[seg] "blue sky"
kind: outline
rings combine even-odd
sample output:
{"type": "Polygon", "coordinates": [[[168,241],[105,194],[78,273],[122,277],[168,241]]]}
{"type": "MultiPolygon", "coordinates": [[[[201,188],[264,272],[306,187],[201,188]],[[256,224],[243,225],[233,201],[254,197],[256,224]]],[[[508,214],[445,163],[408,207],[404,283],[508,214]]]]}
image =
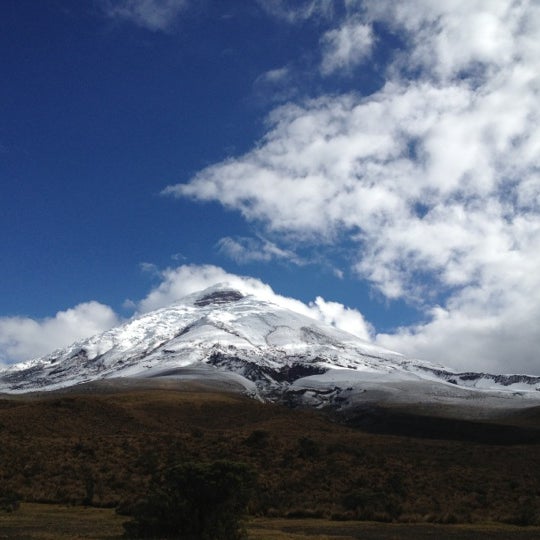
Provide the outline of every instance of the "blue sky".
{"type": "Polygon", "coordinates": [[[6,0],[0,8],[3,83],[0,87],[0,176],[1,180],[0,361],[5,364],[33,357],[121,322],[131,314],[164,305],[200,286],[250,276],[251,287],[271,286],[278,296],[300,299],[316,316],[395,350],[460,369],[540,373],[540,158],[540,8],[535,2],[503,0],[404,1],[318,0],[285,1],[95,0],[86,2],[6,0]]]}

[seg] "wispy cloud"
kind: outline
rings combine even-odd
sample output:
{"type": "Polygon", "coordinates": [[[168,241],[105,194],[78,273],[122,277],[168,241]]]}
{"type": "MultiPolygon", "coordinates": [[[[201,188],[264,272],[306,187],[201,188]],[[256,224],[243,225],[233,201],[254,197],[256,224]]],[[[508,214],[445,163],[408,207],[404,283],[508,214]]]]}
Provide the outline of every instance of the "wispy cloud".
{"type": "Polygon", "coordinates": [[[292,24],[304,21],[311,18],[328,18],[332,16],[333,12],[333,0],[298,0],[294,2],[289,2],[286,0],[257,0],[258,5],[268,14],[292,24]]]}
{"type": "Polygon", "coordinates": [[[296,255],[293,251],[281,248],[274,243],[260,237],[225,237],[220,239],[217,245],[219,251],[239,263],[260,262],[268,262],[274,260],[283,260],[298,265],[303,264],[302,259],[296,255]]]}
{"type": "Polygon", "coordinates": [[[362,63],[371,52],[373,45],[373,33],[370,25],[362,23],[361,20],[352,20],[347,22],[340,27],[326,32],[321,38],[322,50],[322,55],[321,70],[324,75],[328,75],[340,70],[348,70],[362,63]]]}
{"type": "MultiPolygon", "coordinates": [[[[530,292],[540,290],[540,102],[537,95],[540,84],[540,5],[535,3],[504,0],[440,3],[421,0],[404,3],[382,1],[350,4],[348,24],[382,24],[400,36],[409,49],[396,51],[384,86],[371,96],[325,95],[308,102],[277,107],[268,118],[268,132],[253,150],[242,156],[203,169],[188,183],[168,187],[165,193],[205,201],[218,201],[225,207],[239,211],[245,218],[308,245],[329,245],[346,237],[353,262],[352,269],[389,299],[405,298],[425,307],[428,322],[379,338],[396,349],[435,360],[442,357],[455,364],[480,365],[501,371],[528,368],[538,362],[540,299],[530,292]],[[512,348],[501,346],[501,336],[511,336],[512,348]],[[448,347],[461,335],[459,350],[448,347]]],[[[326,35],[327,72],[363,58],[368,46],[340,54],[340,33],[326,35]]]]}
{"type": "Polygon", "coordinates": [[[253,87],[256,97],[264,103],[282,103],[292,99],[294,95],[299,91],[295,84],[295,78],[296,72],[290,66],[283,66],[283,67],[272,69],[265,72],[258,76],[253,83],[253,87]]]}
{"type": "Polygon", "coordinates": [[[290,70],[285,67],[281,67],[283,68],[278,68],[270,70],[261,75],[258,79],[267,83],[279,83],[287,80],[290,74],[290,70]]]}
{"type": "Polygon", "coordinates": [[[175,22],[178,16],[188,5],[188,0],[104,0],[102,4],[104,12],[108,17],[129,22],[152,31],[164,31],[170,29],[175,22]]]}

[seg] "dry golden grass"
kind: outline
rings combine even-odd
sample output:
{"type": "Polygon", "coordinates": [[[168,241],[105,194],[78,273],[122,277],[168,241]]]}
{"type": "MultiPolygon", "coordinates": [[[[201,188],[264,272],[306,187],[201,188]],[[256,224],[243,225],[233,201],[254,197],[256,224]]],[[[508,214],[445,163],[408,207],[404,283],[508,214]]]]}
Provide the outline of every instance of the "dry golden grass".
{"type": "MultiPolygon", "coordinates": [[[[356,540],[420,540],[437,538],[439,540],[473,540],[491,539],[496,540],[537,540],[540,536],[540,527],[521,528],[491,524],[450,526],[425,524],[387,524],[367,522],[334,522],[326,520],[306,520],[270,518],[258,518],[248,521],[247,528],[249,540],[356,540]]],[[[119,540],[122,536],[122,522],[126,519],[115,514],[114,509],[108,509],[27,503],[23,503],[18,511],[10,514],[0,513],[0,538],[8,538],[12,540],[77,540],[90,539],[119,540]]]]}
{"type": "Polygon", "coordinates": [[[335,522],[323,520],[293,520],[260,518],[251,521],[248,528],[250,540],[296,540],[300,539],[339,540],[423,540],[427,539],[448,540],[480,540],[484,539],[503,540],[531,540],[540,538],[540,528],[536,527],[526,528],[520,528],[506,525],[492,524],[464,525],[402,524],[392,524],[368,522],[335,522]]]}
{"type": "Polygon", "coordinates": [[[23,503],[18,511],[10,513],[0,513],[0,538],[7,538],[15,540],[30,539],[35,540],[116,539],[121,538],[123,531],[122,524],[126,518],[117,515],[110,509],[65,506],[28,503],[23,503]]]}

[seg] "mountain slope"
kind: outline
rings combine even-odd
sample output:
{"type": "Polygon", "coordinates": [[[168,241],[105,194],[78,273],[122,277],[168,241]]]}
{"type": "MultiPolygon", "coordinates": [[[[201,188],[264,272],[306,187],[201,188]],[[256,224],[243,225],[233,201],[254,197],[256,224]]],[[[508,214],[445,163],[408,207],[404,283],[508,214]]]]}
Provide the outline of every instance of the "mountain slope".
{"type": "Polygon", "coordinates": [[[16,393],[60,388],[97,380],[124,377],[144,378],[171,377],[207,380],[218,379],[240,387],[249,394],[263,399],[282,400],[292,404],[346,408],[367,402],[386,401],[396,402],[461,400],[470,402],[488,397],[507,407],[516,395],[528,401],[540,395],[540,378],[524,376],[497,376],[473,373],[459,373],[425,362],[410,359],[367,342],[340,330],[252,295],[221,285],[191,295],[172,305],[140,316],[118,327],[35,360],[15,365],[0,373],[0,392],[16,393]]]}

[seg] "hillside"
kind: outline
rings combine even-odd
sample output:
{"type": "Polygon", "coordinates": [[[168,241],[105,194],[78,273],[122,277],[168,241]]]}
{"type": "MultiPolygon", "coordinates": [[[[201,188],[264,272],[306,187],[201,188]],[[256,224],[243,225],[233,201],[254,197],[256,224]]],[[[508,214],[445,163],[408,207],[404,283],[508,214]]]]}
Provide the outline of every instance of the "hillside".
{"type": "Polygon", "coordinates": [[[471,433],[494,426],[489,423],[454,422],[449,433],[411,432],[393,436],[388,425],[384,433],[374,433],[373,425],[359,429],[339,424],[319,412],[289,409],[195,384],[160,381],[97,385],[70,391],[24,396],[14,396],[0,400],[0,473],[3,489],[12,488],[26,501],[114,506],[140,496],[155,469],[183,461],[208,461],[226,459],[245,462],[258,472],[259,487],[249,509],[254,515],[374,519],[385,521],[440,522],[499,521],[526,524],[537,523],[540,510],[540,447],[536,442],[538,413],[530,409],[525,417],[513,416],[500,421],[518,437],[471,441],[471,433]]]}

